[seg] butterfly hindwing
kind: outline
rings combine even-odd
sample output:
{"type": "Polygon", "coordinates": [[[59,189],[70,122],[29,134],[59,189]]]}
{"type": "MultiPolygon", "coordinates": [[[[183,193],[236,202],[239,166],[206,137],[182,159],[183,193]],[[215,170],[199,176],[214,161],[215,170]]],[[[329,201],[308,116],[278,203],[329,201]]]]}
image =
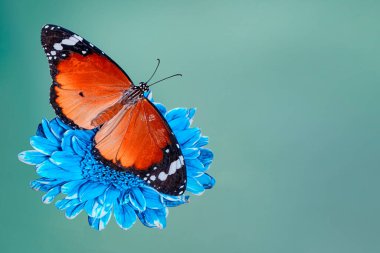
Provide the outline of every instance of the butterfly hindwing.
{"type": "Polygon", "coordinates": [[[50,70],[53,81],[51,89],[51,103],[57,114],[67,123],[73,126],[77,126],[81,128],[90,129],[97,127],[93,120],[101,114],[106,109],[118,103],[122,97],[124,91],[133,86],[132,82],[125,72],[111,59],[95,46],[75,33],[61,27],[53,25],[45,25],[41,31],[41,42],[49,62],[50,70]]]}
{"type": "Polygon", "coordinates": [[[106,164],[118,170],[130,171],[161,192],[170,195],[180,195],[185,191],[186,183],[186,169],[183,156],[179,147],[177,140],[165,120],[151,102],[144,98],[135,104],[129,107],[125,106],[115,117],[103,125],[95,137],[95,149],[101,160],[106,164]]]}

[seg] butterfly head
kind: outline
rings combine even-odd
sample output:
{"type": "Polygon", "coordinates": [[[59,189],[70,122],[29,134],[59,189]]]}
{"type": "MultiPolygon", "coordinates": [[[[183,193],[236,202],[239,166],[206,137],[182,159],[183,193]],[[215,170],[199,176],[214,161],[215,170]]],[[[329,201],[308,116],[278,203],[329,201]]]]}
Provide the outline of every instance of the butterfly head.
{"type": "Polygon", "coordinates": [[[148,84],[144,82],[140,82],[139,85],[140,86],[136,86],[140,93],[140,97],[141,97],[145,94],[144,93],[149,91],[149,86],[148,84]]]}

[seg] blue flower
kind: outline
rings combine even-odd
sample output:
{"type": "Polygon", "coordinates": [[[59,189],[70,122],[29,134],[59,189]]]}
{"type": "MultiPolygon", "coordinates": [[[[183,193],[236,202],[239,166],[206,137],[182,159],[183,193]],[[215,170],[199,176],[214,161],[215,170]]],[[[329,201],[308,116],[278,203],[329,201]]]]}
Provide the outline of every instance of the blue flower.
{"type": "Polygon", "coordinates": [[[89,225],[98,230],[103,230],[110,220],[113,213],[117,224],[123,229],[130,229],[138,218],[147,227],[163,229],[166,225],[166,218],[168,214],[168,207],[175,207],[188,202],[188,192],[198,195],[202,194],[205,190],[213,187],[215,180],[206,173],[213,159],[213,153],[203,146],[208,145],[208,137],[202,136],[199,128],[190,128],[196,109],[177,108],[167,112],[165,107],[159,103],[154,103],[165,118],[176,136],[185,159],[187,174],[187,192],[181,196],[171,196],[160,193],[133,174],[114,170],[95,159],[92,153],[93,143],[93,138],[97,130],[76,130],[65,124],[58,117],[50,121],[44,119],[38,127],[36,135],[30,138],[30,143],[34,150],[25,151],[19,154],[19,160],[27,164],[35,165],[37,174],[41,177],[29,183],[33,189],[45,192],[42,198],[43,203],[50,204],[60,193],[65,197],[55,202],[57,209],[64,210],[67,218],[72,219],[82,212],[87,213],[89,225]]]}

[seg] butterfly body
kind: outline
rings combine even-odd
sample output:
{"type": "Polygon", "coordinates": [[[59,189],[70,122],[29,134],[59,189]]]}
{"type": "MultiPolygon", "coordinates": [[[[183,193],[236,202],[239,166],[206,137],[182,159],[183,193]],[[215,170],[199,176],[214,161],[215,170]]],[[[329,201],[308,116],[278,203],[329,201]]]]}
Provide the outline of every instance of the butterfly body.
{"type": "MultiPolygon", "coordinates": [[[[95,127],[97,127],[103,124],[111,119],[124,107],[128,108],[132,106],[137,103],[144,98],[144,93],[149,91],[149,89],[146,83],[139,83],[142,85],[138,86],[134,86],[130,89],[124,91],[122,96],[120,100],[110,107],[105,110],[101,112],[91,121],[91,125],[95,127]]],[[[84,97],[84,93],[79,94],[84,97]]]]}
{"type": "Polygon", "coordinates": [[[53,81],[50,94],[50,101],[58,116],[67,123],[81,129],[98,129],[94,139],[94,153],[105,164],[116,170],[129,172],[134,174],[159,191],[166,194],[175,195],[182,195],[186,188],[186,168],[178,141],[164,118],[154,105],[143,94],[149,90],[149,85],[143,81],[139,86],[134,84],[126,73],[109,57],[88,41],[68,30],[54,25],[47,25],[42,28],[41,35],[41,41],[49,62],[50,70],[53,81]]]}

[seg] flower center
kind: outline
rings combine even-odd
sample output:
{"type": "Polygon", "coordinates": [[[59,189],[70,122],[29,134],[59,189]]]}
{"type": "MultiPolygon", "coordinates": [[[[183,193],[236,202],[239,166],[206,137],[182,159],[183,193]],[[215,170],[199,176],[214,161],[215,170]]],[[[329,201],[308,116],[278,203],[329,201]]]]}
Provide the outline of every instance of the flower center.
{"type": "MultiPolygon", "coordinates": [[[[133,187],[137,187],[145,184],[145,182],[134,175],[128,172],[117,171],[101,163],[100,161],[96,160],[91,152],[86,152],[86,153],[82,161],[82,173],[83,177],[87,179],[92,181],[97,182],[108,185],[113,184],[116,188],[125,190],[133,187]]],[[[91,145],[87,150],[92,151],[92,145],[91,145]]]]}

